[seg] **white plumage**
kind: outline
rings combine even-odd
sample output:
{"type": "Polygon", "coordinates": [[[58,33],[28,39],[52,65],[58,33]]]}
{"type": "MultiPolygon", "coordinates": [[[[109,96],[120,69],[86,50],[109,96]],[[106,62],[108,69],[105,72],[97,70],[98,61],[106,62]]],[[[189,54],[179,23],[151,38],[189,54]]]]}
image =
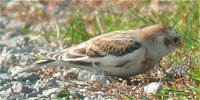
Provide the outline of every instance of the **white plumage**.
{"type": "Polygon", "coordinates": [[[15,74],[29,70],[41,67],[42,66],[64,66],[85,69],[98,72],[103,71],[110,75],[125,77],[136,75],[142,73],[151,69],[159,62],[161,58],[176,48],[181,43],[180,39],[180,35],[176,31],[176,30],[168,26],[162,25],[153,25],[148,27],[140,29],[132,30],[123,30],[106,33],[89,40],[78,45],[66,49],[66,50],[50,53],[42,53],[41,55],[48,59],[35,63],[32,67],[28,67],[16,73],[15,74]]]}

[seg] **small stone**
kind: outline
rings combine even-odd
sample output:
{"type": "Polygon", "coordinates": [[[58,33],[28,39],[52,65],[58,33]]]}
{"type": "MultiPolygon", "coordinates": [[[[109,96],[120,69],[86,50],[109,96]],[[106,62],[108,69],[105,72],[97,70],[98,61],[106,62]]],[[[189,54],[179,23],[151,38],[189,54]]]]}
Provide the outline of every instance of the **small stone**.
{"type": "Polygon", "coordinates": [[[155,71],[157,71],[157,77],[159,78],[163,78],[165,75],[165,73],[163,72],[164,71],[159,69],[155,71]]]}
{"type": "Polygon", "coordinates": [[[149,95],[161,92],[162,88],[163,88],[163,84],[158,82],[153,82],[149,84],[144,87],[144,94],[149,95]]]}
{"type": "Polygon", "coordinates": [[[20,81],[27,81],[25,80],[37,81],[39,79],[39,75],[36,73],[20,73],[15,79],[19,80],[20,81]]]}
{"type": "Polygon", "coordinates": [[[26,100],[41,100],[41,97],[30,97],[26,100]]]}
{"type": "Polygon", "coordinates": [[[41,92],[47,88],[35,87],[36,92],[38,92],[39,94],[43,93],[41,92]]]}
{"type": "Polygon", "coordinates": [[[26,25],[26,23],[19,20],[10,20],[10,21],[5,27],[6,30],[12,30],[21,29],[25,27],[26,25]]]}
{"type": "Polygon", "coordinates": [[[18,83],[20,82],[13,84],[12,88],[14,93],[20,93],[21,92],[26,93],[30,93],[35,89],[30,88],[26,86],[22,85],[22,83],[18,83]]]}
{"type": "Polygon", "coordinates": [[[13,76],[16,72],[17,72],[23,69],[23,67],[19,66],[15,66],[15,67],[10,70],[12,71],[10,71],[13,76]]]}
{"type": "Polygon", "coordinates": [[[180,75],[181,76],[187,74],[187,68],[184,66],[179,66],[177,67],[171,67],[165,71],[168,73],[168,74],[173,76],[180,75]]]}
{"type": "Polygon", "coordinates": [[[53,100],[51,98],[47,97],[45,98],[41,98],[41,100],[53,100]]]}
{"type": "MultiPolygon", "coordinates": [[[[4,56],[5,57],[7,53],[5,52],[8,50],[5,50],[9,47],[8,46],[4,44],[0,44],[0,50],[1,54],[1,58],[2,60],[4,56]]],[[[0,66],[0,68],[1,68],[1,67],[0,66]]]]}
{"type": "Polygon", "coordinates": [[[7,91],[3,90],[4,91],[0,91],[0,97],[4,98],[4,100],[6,100],[10,95],[11,94],[7,91]]]}
{"type": "Polygon", "coordinates": [[[8,54],[6,58],[10,60],[9,62],[12,63],[14,60],[15,62],[16,56],[14,54],[10,54],[9,56],[8,54]]]}
{"type": "Polygon", "coordinates": [[[80,69],[76,68],[70,68],[71,71],[77,74],[80,72],[80,69]]]}
{"type": "Polygon", "coordinates": [[[86,81],[90,81],[91,78],[94,73],[92,73],[89,71],[85,70],[81,70],[78,75],[78,78],[76,79],[86,81]]]}
{"type": "Polygon", "coordinates": [[[44,90],[42,93],[43,95],[47,97],[54,93],[55,93],[60,89],[58,88],[51,88],[53,89],[44,90]]]}
{"type": "Polygon", "coordinates": [[[17,30],[13,31],[10,31],[5,34],[5,39],[10,39],[19,35],[22,35],[20,34],[22,33],[17,30]]]}
{"type": "Polygon", "coordinates": [[[105,72],[100,72],[91,76],[91,81],[96,81],[101,83],[106,84],[107,80],[107,76],[106,76],[105,72]]]}
{"type": "Polygon", "coordinates": [[[4,90],[3,89],[3,86],[0,86],[0,91],[4,90]]]}
{"type": "Polygon", "coordinates": [[[37,96],[39,93],[40,92],[34,91],[25,95],[28,97],[37,97],[37,96]]]}
{"type": "MultiPolygon", "coordinates": [[[[5,73],[8,72],[4,69],[0,69],[0,73],[5,73]]],[[[1,76],[1,75],[0,74],[0,76],[1,76]]]]}
{"type": "Polygon", "coordinates": [[[61,72],[58,72],[54,74],[53,77],[57,78],[61,77],[61,72]]]}
{"type": "Polygon", "coordinates": [[[8,84],[3,84],[5,85],[1,86],[0,90],[5,90],[9,89],[12,85],[10,83],[6,83],[8,84]]]}
{"type": "MultiPolygon", "coordinates": [[[[0,28],[0,35],[4,34],[5,33],[4,29],[1,28],[1,25],[0,28]]],[[[1,39],[1,38],[0,37],[0,39],[1,39]]]]}
{"type": "Polygon", "coordinates": [[[51,94],[51,96],[49,97],[54,98],[58,98],[57,95],[58,94],[51,94]]]}
{"type": "Polygon", "coordinates": [[[10,67],[14,64],[15,64],[15,61],[16,59],[13,53],[12,54],[13,50],[14,49],[10,49],[9,47],[4,46],[2,49],[0,48],[2,50],[0,60],[0,66],[1,64],[0,68],[4,69],[8,69],[10,67]]]}
{"type": "Polygon", "coordinates": [[[11,87],[5,91],[9,92],[8,93],[12,94],[13,93],[13,89],[11,87]]]}
{"type": "MultiPolygon", "coordinates": [[[[5,17],[1,16],[0,19],[0,28],[3,28],[4,29],[7,24],[8,24],[10,19],[7,17],[5,17]]],[[[1,2],[2,4],[2,1],[1,2]]]]}
{"type": "Polygon", "coordinates": [[[23,42],[24,46],[27,46],[30,40],[31,39],[27,36],[26,35],[23,39],[23,42]]]}
{"type": "MultiPolygon", "coordinates": [[[[77,79],[78,76],[79,75],[73,72],[68,72],[65,74],[64,72],[63,76],[67,79],[77,79]]],[[[66,72],[66,71],[65,70],[65,72],[66,72]]]]}
{"type": "Polygon", "coordinates": [[[31,56],[29,51],[28,54],[25,55],[25,53],[28,51],[23,51],[26,52],[22,54],[24,55],[20,55],[20,63],[21,61],[20,65],[29,67],[26,65],[29,65],[33,63],[30,61],[33,61],[34,57],[31,56]]]}
{"type": "Polygon", "coordinates": [[[40,87],[41,88],[47,88],[57,86],[59,85],[57,81],[55,80],[57,79],[51,78],[49,79],[41,79],[37,81],[34,87],[36,88],[40,87]]]}
{"type": "Polygon", "coordinates": [[[7,98],[9,99],[7,100],[24,100],[25,98],[25,97],[24,93],[20,93],[18,94],[13,94],[7,98]]]}
{"type": "Polygon", "coordinates": [[[1,85],[3,81],[4,84],[4,81],[9,82],[12,80],[12,77],[9,76],[9,74],[5,73],[1,74],[0,75],[0,85],[1,85]]]}

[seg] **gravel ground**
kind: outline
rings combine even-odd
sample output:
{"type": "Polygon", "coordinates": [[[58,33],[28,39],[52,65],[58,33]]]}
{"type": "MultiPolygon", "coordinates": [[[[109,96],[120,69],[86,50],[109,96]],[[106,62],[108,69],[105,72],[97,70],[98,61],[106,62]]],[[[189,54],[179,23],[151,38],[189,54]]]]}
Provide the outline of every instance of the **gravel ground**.
{"type": "MultiPolygon", "coordinates": [[[[81,71],[75,68],[68,69],[60,67],[53,68],[47,69],[42,69],[35,71],[25,73],[21,73],[14,77],[10,75],[21,68],[26,67],[32,64],[36,61],[38,52],[45,51],[52,51],[57,49],[52,47],[45,43],[39,42],[41,43],[35,43],[38,41],[33,40],[34,36],[25,35],[17,29],[24,23],[20,23],[13,24],[11,22],[15,20],[10,20],[6,17],[1,17],[0,23],[1,25],[0,32],[1,30],[0,39],[1,43],[0,44],[0,56],[1,54],[0,61],[0,99],[12,100],[15,99],[24,100],[28,99],[32,100],[41,99],[49,100],[53,98],[58,98],[57,95],[67,88],[70,94],[69,98],[75,98],[77,94],[86,98],[87,99],[100,99],[111,98],[109,97],[104,97],[99,95],[90,96],[86,96],[85,92],[90,91],[96,91],[95,87],[88,83],[84,81],[79,81],[81,80],[90,79],[92,73],[88,75],[88,71],[81,71]],[[8,26],[11,27],[9,31],[6,30],[8,26]],[[12,24],[12,27],[8,25],[12,24]],[[74,80],[78,78],[79,80],[74,80]],[[81,74],[76,74],[79,73],[81,74]]],[[[100,94],[104,91],[98,91],[100,94]]]]}

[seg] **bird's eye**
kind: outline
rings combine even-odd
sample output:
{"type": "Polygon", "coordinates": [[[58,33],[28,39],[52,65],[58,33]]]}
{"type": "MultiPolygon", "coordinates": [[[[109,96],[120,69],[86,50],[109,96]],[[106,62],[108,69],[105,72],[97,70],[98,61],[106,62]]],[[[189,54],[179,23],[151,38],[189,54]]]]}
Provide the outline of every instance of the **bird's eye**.
{"type": "Polygon", "coordinates": [[[177,37],[176,36],[173,40],[174,42],[178,42],[179,38],[177,37]]]}

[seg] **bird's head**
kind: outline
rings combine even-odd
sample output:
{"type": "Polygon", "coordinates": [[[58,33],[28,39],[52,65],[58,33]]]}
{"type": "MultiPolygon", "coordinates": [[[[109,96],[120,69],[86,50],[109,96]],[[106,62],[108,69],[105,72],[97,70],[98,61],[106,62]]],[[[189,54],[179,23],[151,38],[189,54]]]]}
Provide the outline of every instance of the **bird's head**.
{"type": "Polygon", "coordinates": [[[183,45],[182,41],[181,40],[180,34],[173,28],[169,26],[162,26],[165,27],[162,31],[161,29],[161,33],[160,31],[162,37],[164,37],[161,39],[161,43],[162,41],[164,45],[166,48],[173,48],[171,49],[178,47],[182,47],[183,45]]]}
{"type": "Polygon", "coordinates": [[[181,38],[179,33],[173,28],[169,26],[165,25],[160,25],[161,24],[157,25],[153,25],[142,29],[144,33],[143,38],[143,39],[147,41],[148,42],[146,42],[150,49],[151,48],[152,48],[156,50],[160,55],[161,56],[163,56],[167,54],[176,48],[179,47],[183,46],[183,43],[181,42],[181,38]]]}

